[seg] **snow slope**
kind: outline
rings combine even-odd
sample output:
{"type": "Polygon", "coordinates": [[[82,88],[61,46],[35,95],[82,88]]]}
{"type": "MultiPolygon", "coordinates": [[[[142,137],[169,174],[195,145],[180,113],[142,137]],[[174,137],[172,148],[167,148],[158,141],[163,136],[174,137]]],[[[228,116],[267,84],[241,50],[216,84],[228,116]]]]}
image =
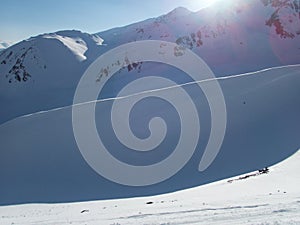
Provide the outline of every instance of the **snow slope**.
{"type": "Polygon", "coordinates": [[[267,224],[274,225],[278,224],[295,225],[300,223],[300,190],[299,192],[300,180],[299,170],[300,150],[286,160],[270,168],[268,173],[229,183],[228,180],[224,180],[187,190],[161,195],[148,197],[125,199],[87,202],[82,202],[67,204],[33,204],[9,206],[0,206],[1,224],[5,225],[14,224],[20,224],[24,225],[31,224],[101,224],[105,225],[128,224],[225,224],[267,224]]]}
{"type": "MultiPolygon", "coordinates": [[[[226,135],[220,153],[212,165],[205,172],[199,172],[197,168],[209,135],[210,127],[209,112],[205,103],[205,97],[197,92],[191,94],[193,100],[200,103],[201,110],[200,116],[202,132],[200,138],[200,143],[192,158],[182,170],[170,179],[158,184],[144,187],[134,187],[119,185],[107,180],[93,171],[84,161],[76,144],[73,133],[71,115],[72,106],[48,110],[19,117],[0,125],[0,141],[0,178],[1,182],[0,199],[2,205],[19,203],[50,202],[61,202],[141,196],[165,193],[195,186],[257,170],[277,163],[294,153],[299,147],[300,122],[299,118],[300,112],[299,92],[300,76],[300,65],[268,69],[259,72],[219,78],[219,82],[224,94],[228,114],[226,135]]],[[[172,125],[176,123],[176,114],[166,106],[161,108],[156,106],[154,112],[149,111],[149,116],[153,117],[157,113],[164,118],[168,126],[172,126],[168,130],[167,143],[171,146],[176,142],[178,133],[172,125]]],[[[111,152],[122,161],[129,161],[138,156],[126,151],[111,152]]],[[[169,149],[160,149],[149,158],[138,160],[147,162],[160,160],[169,149]]],[[[104,133],[109,146],[116,146],[115,137],[107,126],[104,133]]],[[[109,108],[110,101],[101,101],[96,106],[102,108],[101,115],[97,120],[106,119],[104,112],[109,108]]],[[[194,91],[194,85],[190,84],[185,87],[188,92],[194,91]]],[[[210,85],[210,81],[203,81],[203,85],[210,85]]],[[[143,135],[144,130],[142,128],[137,135],[143,135]]],[[[139,119],[136,124],[140,124],[139,119]]]]}
{"type": "MultiPolygon", "coordinates": [[[[78,31],[61,31],[49,34],[43,34],[18,43],[0,53],[0,176],[1,183],[0,196],[0,205],[25,203],[82,201],[151,195],[175,191],[200,185],[260,169],[277,163],[290,156],[299,149],[300,119],[299,85],[300,81],[300,36],[298,30],[300,21],[297,15],[299,8],[289,5],[267,4],[271,1],[245,1],[237,0],[212,6],[194,13],[182,8],[178,8],[165,15],[123,27],[113,29],[95,34],[89,34],[78,31]],[[97,57],[122,44],[140,40],[158,40],[175,42],[182,48],[190,49],[205,61],[217,77],[225,96],[227,112],[227,128],[225,137],[220,153],[210,168],[201,174],[197,169],[210,135],[211,116],[206,98],[202,91],[195,87],[197,82],[202,82],[204,87],[209,86],[211,81],[192,80],[180,70],[153,62],[124,67],[110,80],[99,96],[100,101],[96,106],[97,125],[103,123],[107,125],[99,131],[108,146],[113,146],[113,155],[117,158],[133,164],[138,162],[148,164],[162,160],[169,155],[180,134],[178,115],[171,107],[163,102],[152,99],[149,104],[144,102],[132,112],[137,115],[133,122],[137,136],[146,138],[149,132],[147,118],[162,117],[171,128],[166,140],[157,153],[144,158],[127,149],[117,141],[107,116],[112,102],[124,85],[138,78],[147,77],[151,74],[160,75],[177,83],[179,88],[183,86],[194,102],[200,116],[201,136],[195,153],[189,162],[179,173],[162,183],[146,187],[129,187],[116,184],[95,173],[84,160],[77,146],[72,129],[72,109],[73,99],[77,84],[88,67],[97,57]],[[137,116],[139,112],[148,116],[137,116]]],[[[99,84],[100,75],[95,74],[95,83],[85,88],[87,92],[99,84]]],[[[162,91],[172,93],[173,89],[168,88],[162,91]]]]}

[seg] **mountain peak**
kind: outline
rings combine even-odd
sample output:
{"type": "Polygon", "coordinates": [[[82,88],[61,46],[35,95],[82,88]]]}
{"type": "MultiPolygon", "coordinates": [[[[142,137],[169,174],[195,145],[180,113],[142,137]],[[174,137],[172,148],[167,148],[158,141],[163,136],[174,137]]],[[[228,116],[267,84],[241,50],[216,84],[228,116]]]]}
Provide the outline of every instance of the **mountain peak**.
{"type": "Polygon", "coordinates": [[[2,50],[6,48],[7,48],[13,44],[13,42],[8,41],[4,41],[0,39],[0,50],[2,50]]]}
{"type": "Polygon", "coordinates": [[[191,11],[184,7],[178,7],[174,9],[170,12],[165,15],[171,17],[176,16],[184,16],[188,15],[192,13],[191,11]]]}

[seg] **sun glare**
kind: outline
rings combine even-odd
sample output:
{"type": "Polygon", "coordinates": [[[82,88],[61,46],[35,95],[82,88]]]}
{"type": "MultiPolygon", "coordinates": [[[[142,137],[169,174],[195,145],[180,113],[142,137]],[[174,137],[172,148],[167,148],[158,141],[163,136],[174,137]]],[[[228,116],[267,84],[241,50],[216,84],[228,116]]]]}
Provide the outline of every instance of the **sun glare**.
{"type": "Polygon", "coordinates": [[[208,6],[211,5],[217,1],[219,0],[190,0],[189,4],[190,6],[190,10],[195,11],[199,10],[208,6]]]}

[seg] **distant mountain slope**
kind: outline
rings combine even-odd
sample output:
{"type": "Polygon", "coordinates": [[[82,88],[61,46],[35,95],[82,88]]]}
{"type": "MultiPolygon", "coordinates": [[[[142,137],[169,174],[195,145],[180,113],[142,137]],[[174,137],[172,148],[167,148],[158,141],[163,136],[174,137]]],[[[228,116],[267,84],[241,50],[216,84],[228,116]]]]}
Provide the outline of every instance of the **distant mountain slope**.
{"type": "Polygon", "coordinates": [[[227,75],[253,71],[269,67],[299,63],[300,53],[300,37],[299,33],[300,21],[299,17],[294,16],[299,14],[299,8],[279,5],[278,1],[264,1],[257,0],[253,1],[234,1],[218,2],[214,5],[194,13],[184,8],[178,8],[167,14],[156,18],[150,19],[124,27],[116,28],[93,35],[82,33],[78,31],[61,31],[56,33],[40,35],[19,43],[3,51],[0,57],[0,100],[7,106],[6,111],[0,113],[0,122],[6,121],[19,115],[71,104],[76,85],[79,79],[90,63],[103,53],[115,47],[125,43],[141,40],[159,40],[175,42],[192,50],[203,58],[217,76],[227,75]],[[15,102],[22,103],[22,107],[17,106],[15,102]]]}
{"type": "Polygon", "coordinates": [[[298,63],[299,53],[300,34],[299,29],[300,25],[299,10],[299,5],[288,7],[283,7],[290,1],[286,1],[284,6],[278,5],[274,5],[277,1],[273,3],[258,0],[250,1],[240,1],[219,1],[213,5],[198,12],[193,13],[184,8],[178,8],[167,14],[160,17],[148,20],[125,27],[117,28],[111,30],[98,33],[105,41],[108,46],[114,47],[122,43],[147,39],[171,41],[193,50],[205,60],[215,73],[221,75],[239,73],[277,65],[298,63]],[[290,52],[288,56],[282,52],[290,52]]]}
{"type": "Polygon", "coordinates": [[[99,36],[83,33],[79,31],[60,31],[60,32],[49,34],[45,34],[23,41],[3,51],[0,57],[0,100],[2,104],[6,105],[6,110],[0,113],[0,121],[14,118],[15,115],[21,115],[25,113],[34,112],[43,109],[49,109],[58,106],[68,105],[71,104],[75,88],[80,77],[88,66],[97,55],[103,41],[99,36]]]}
{"type": "Polygon", "coordinates": [[[5,49],[12,45],[14,43],[0,40],[0,52],[5,49]]]}
{"type": "Polygon", "coordinates": [[[267,2],[258,0],[254,1],[234,1],[230,4],[219,3],[195,13],[183,8],[178,8],[166,15],[127,26],[106,31],[93,35],[86,34],[76,31],[63,31],[51,34],[41,35],[19,43],[3,52],[0,57],[0,96],[9,106],[6,113],[1,111],[1,121],[13,118],[15,114],[19,115],[45,109],[71,104],[72,97],[76,83],[87,67],[95,58],[110,49],[124,43],[146,39],[170,41],[191,49],[205,60],[217,76],[241,73],[274,66],[299,63],[300,49],[300,37],[299,33],[300,19],[295,17],[285,27],[290,30],[282,33],[278,29],[278,21],[285,20],[286,15],[292,17],[295,12],[290,8],[279,9],[267,2]],[[22,110],[15,110],[19,107],[11,102],[23,102],[22,110]],[[46,98],[46,94],[50,102],[46,104],[39,98],[46,98]],[[56,88],[54,92],[42,90],[56,88]],[[38,98],[35,93],[39,93],[38,98]],[[14,91],[17,87],[18,91],[14,91]]]}

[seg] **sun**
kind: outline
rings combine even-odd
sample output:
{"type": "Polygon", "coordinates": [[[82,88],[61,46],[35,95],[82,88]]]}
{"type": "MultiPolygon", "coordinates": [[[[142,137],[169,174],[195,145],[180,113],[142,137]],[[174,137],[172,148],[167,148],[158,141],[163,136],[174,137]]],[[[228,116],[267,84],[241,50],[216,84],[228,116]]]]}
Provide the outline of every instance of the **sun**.
{"type": "Polygon", "coordinates": [[[201,9],[211,5],[220,0],[189,0],[189,1],[188,5],[189,3],[190,10],[195,11],[197,11],[201,9]]]}

